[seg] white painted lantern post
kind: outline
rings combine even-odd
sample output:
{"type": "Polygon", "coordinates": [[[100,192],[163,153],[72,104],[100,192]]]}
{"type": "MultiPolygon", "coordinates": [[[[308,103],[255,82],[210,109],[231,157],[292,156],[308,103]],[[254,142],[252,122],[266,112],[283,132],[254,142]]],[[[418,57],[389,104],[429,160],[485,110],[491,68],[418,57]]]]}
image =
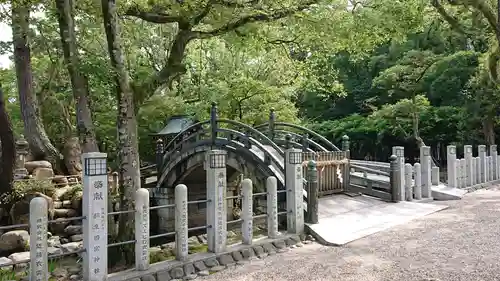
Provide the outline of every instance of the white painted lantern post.
{"type": "Polygon", "coordinates": [[[450,146],[447,146],[447,183],[449,187],[452,187],[457,188],[458,186],[457,180],[458,176],[456,162],[456,146],[452,145],[448,145],[450,146]]]}
{"type": "Polygon", "coordinates": [[[102,281],[107,280],[108,254],[107,244],[108,232],[107,228],[108,222],[107,214],[108,206],[108,187],[107,164],[107,154],[103,153],[91,152],[82,154],[83,174],[83,205],[82,210],[85,218],[83,226],[84,232],[83,240],[86,251],[83,255],[83,268],[84,280],[93,281],[102,281]]]}
{"type": "Polygon", "coordinates": [[[215,253],[226,252],[227,228],[227,212],[226,191],[227,187],[226,172],[226,151],[222,150],[212,150],[207,152],[205,162],[207,181],[207,224],[210,226],[207,230],[207,235],[208,251],[215,253]]]}
{"type": "Polygon", "coordinates": [[[296,234],[300,234],[304,232],[304,221],[303,198],[304,193],[303,188],[302,152],[300,149],[292,148],[287,148],[285,152],[285,182],[287,193],[286,192],[287,214],[287,229],[289,233],[296,234]]]}

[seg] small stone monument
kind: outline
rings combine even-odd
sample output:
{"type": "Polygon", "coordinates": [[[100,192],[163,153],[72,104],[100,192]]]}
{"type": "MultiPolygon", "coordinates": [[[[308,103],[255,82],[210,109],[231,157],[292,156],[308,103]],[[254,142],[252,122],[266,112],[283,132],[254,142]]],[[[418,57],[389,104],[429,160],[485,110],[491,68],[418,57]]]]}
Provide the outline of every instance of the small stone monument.
{"type": "Polygon", "coordinates": [[[15,144],[16,152],[16,168],[14,172],[14,178],[17,179],[23,179],[27,177],[28,173],[27,169],[25,167],[26,158],[29,152],[29,145],[27,141],[25,139],[23,135],[22,134],[18,140],[17,140],[15,144]]]}

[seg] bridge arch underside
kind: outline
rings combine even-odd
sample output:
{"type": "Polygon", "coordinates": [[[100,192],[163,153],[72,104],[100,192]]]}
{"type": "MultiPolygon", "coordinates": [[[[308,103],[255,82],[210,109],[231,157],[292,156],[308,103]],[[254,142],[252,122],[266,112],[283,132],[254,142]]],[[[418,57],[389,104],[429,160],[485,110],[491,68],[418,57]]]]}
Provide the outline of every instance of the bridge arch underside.
{"type": "MultiPolygon", "coordinates": [[[[166,165],[163,170],[161,179],[163,179],[153,193],[153,198],[157,205],[165,205],[174,203],[174,189],[177,184],[185,184],[188,189],[188,201],[205,200],[207,192],[206,172],[204,166],[206,152],[212,149],[210,146],[201,146],[187,149],[176,154],[177,158],[166,165]]],[[[235,196],[239,194],[239,184],[242,178],[250,178],[254,184],[254,192],[263,192],[265,189],[265,183],[268,176],[274,175],[273,171],[259,158],[247,149],[230,147],[225,146],[217,149],[225,150],[227,153],[227,160],[226,164],[227,172],[227,196],[235,196]]],[[[188,204],[188,223],[190,227],[206,225],[206,203],[188,204]]],[[[164,209],[158,209],[158,224],[159,232],[172,231],[175,223],[173,207],[164,209]]],[[[228,200],[227,208],[228,220],[239,219],[239,205],[237,200],[228,200]]],[[[265,196],[254,197],[254,210],[265,212],[266,200],[265,196]]],[[[240,225],[235,224],[236,228],[240,225]]]]}

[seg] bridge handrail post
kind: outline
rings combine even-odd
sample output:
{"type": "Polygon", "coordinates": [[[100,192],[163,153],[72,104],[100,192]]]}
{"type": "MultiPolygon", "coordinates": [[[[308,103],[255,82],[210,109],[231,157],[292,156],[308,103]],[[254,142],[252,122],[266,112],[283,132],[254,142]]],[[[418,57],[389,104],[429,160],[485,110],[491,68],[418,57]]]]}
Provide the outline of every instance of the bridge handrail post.
{"type": "Polygon", "coordinates": [[[457,182],[458,175],[457,172],[458,168],[456,165],[456,146],[454,145],[448,145],[447,148],[447,185],[450,187],[458,187],[457,182]]]}
{"type": "MultiPolygon", "coordinates": [[[[303,176],[302,161],[303,155],[302,150],[291,147],[287,141],[288,147],[285,152],[285,184],[287,192],[286,193],[287,215],[287,229],[289,233],[296,234],[302,234],[304,230],[303,194],[303,176]]],[[[290,138],[290,134],[285,137],[288,141],[290,138]]]]}
{"type": "Polygon", "coordinates": [[[164,143],[162,137],[159,137],[157,141],[156,142],[156,163],[157,173],[160,174],[162,169],[164,150],[164,143]]]}
{"type": "Polygon", "coordinates": [[[342,140],[342,151],[343,151],[345,155],[344,155],[347,160],[347,163],[346,163],[342,172],[343,174],[343,182],[342,184],[344,188],[342,189],[346,190],[349,186],[350,182],[350,143],[349,138],[347,135],[343,135],[342,140]]]}
{"type": "Polygon", "coordinates": [[[408,163],[406,163],[405,166],[405,187],[404,185],[405,193],[405,200],[408,201],[412,201],[413,199],[412,180],[413,172],[412,165],[408,163]]]}
{"type": "Polygon", "coordinates": [[[150,262],[149,257],[150,240],[149,236],[150,230],[150,221],[149,198],[149,192],[146,188],[141,188],[136,191],[135,196],[135,241],[136,239],[135,248],[135,265],[137,270],[143,271],[149,269],[150,262]]]}
{"type": "Polygon", "coordinates": [[[220,253],[226,251],[227,229],[227,212],[226,191],[227,187],[226,170],[226,151],[222,150],[211,150],[206,153],[205,163],[207,182],[207,209],[206,213],[207,217],[207,238],[208,250],[213,253],[220,253]]]}
{"type": "Polygon", "coordinates": [[[317,169],[317,165],[314,160],[310,160],[308,163],[307,184],[308,188],[307,193],[307,223],[316,224],[318,223],[318,188],[317,169]]]}
{"type": "Polygon", "coordinates": [[[176,247],[175,252],[176,260],[183,261],[187,260],[188,256],[188,193],[186,185],[180,184],[175,187],[175,241],[176,247]]]}
{"type": "Polygon", "coordinates": [[[275,123],[276,119],[275,110],[276,109],[272,108],[270,110],[268,128],[268,136],[273,142],[275,138],[275,123]]]}
{"type": "Polygon", "coordinates": [[[420,161],[422,172],[422,194],[423,198],[432,198],[432,194],[431,169],[431,163],[432,161],[430,153],[430,147],[428,146],[422,146],[420,150],[420,161]]]}
{"type": "Polygon", "coordinates": [[[401,167],[397,156],[395,155],[391,155],[390,158],[390,182],[392,197],[392,202],[399,202],[401,199],[401,181],[399,177],[401,177],[401,173],[400,171],[401,167]]]}
{"type": "Polygon", "coordinates": [[[279,234],[278,231],[278,208],[277,185],[277,179],[273,176],[269,176],[266,181],[267,197],[267,217],[268,233],[268,237],[272,239],[277,238],[279,234]]]}
{"type": "Polygon", "coordinates": [[[214,102],[212,102],[212,104],[210,112],[210,123],[211,137],[212,145],[214,145],[216,141],[217,137],[218,124],[217,121],[217,104],[214,102]]]}
{"type": "Polygon", "coordinates": [[[473,156],[472,145],[465,145],[464,148],[464,156],[466,163],[466,186],[472,186],[473,184],[473,179],[474,167],[473,163],[474,161],[473,156]]]}
{"type": "Polygon", "coordinates": [[[392,147],[392,154],[396,156],[397,158],[398,164],[399,166],[398,171],[399,173],[398,178],[400,182],[398,185],[400,188],[399,192],[400,196],[401,197],[397,200],[400,201],[404,201],[405,199],[405,188],[404,190],[405,184],[405,179],[404,175],[405,165],[405,160],[404,147],[400,146],[396,146],[392,147]]]}
{"type": "Polygon", "coordinates": [[[416,200],[421,200],[422,198],[421,179],[422,181],[421,174],[421,167],[420,163],[415,163],[414,166],[414,179],[415,183],[413,189],[413,193],[416,200]]]}
{"type": "Polygon", "coordinates": [[[241,210],[242,210],[241,214],[242,222],[241,229],[242,227],[242,244],[247,245],[251,245],[253,240],[253,184],[251,180],[247,178],[241,182],[242,192],[242,206],[241,210]]]}

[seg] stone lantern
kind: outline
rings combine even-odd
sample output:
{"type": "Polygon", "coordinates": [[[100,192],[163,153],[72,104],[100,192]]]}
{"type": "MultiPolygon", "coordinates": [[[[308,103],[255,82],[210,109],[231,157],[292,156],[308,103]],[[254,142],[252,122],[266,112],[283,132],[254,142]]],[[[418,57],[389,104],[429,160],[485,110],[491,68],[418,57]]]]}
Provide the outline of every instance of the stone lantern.
{"type": "Polygon", "coordinates": [[[27,177],[28,176],[28,172],[26,168],[25,167],[26,158],[29,152],[29,145],[27,141],[25,139],[23,135],[22,134],[18,140],[17,140],[15,144],[16,152],[16,168],[14,172],[14,178],[17,179],[22,179],[27,177]]]}

